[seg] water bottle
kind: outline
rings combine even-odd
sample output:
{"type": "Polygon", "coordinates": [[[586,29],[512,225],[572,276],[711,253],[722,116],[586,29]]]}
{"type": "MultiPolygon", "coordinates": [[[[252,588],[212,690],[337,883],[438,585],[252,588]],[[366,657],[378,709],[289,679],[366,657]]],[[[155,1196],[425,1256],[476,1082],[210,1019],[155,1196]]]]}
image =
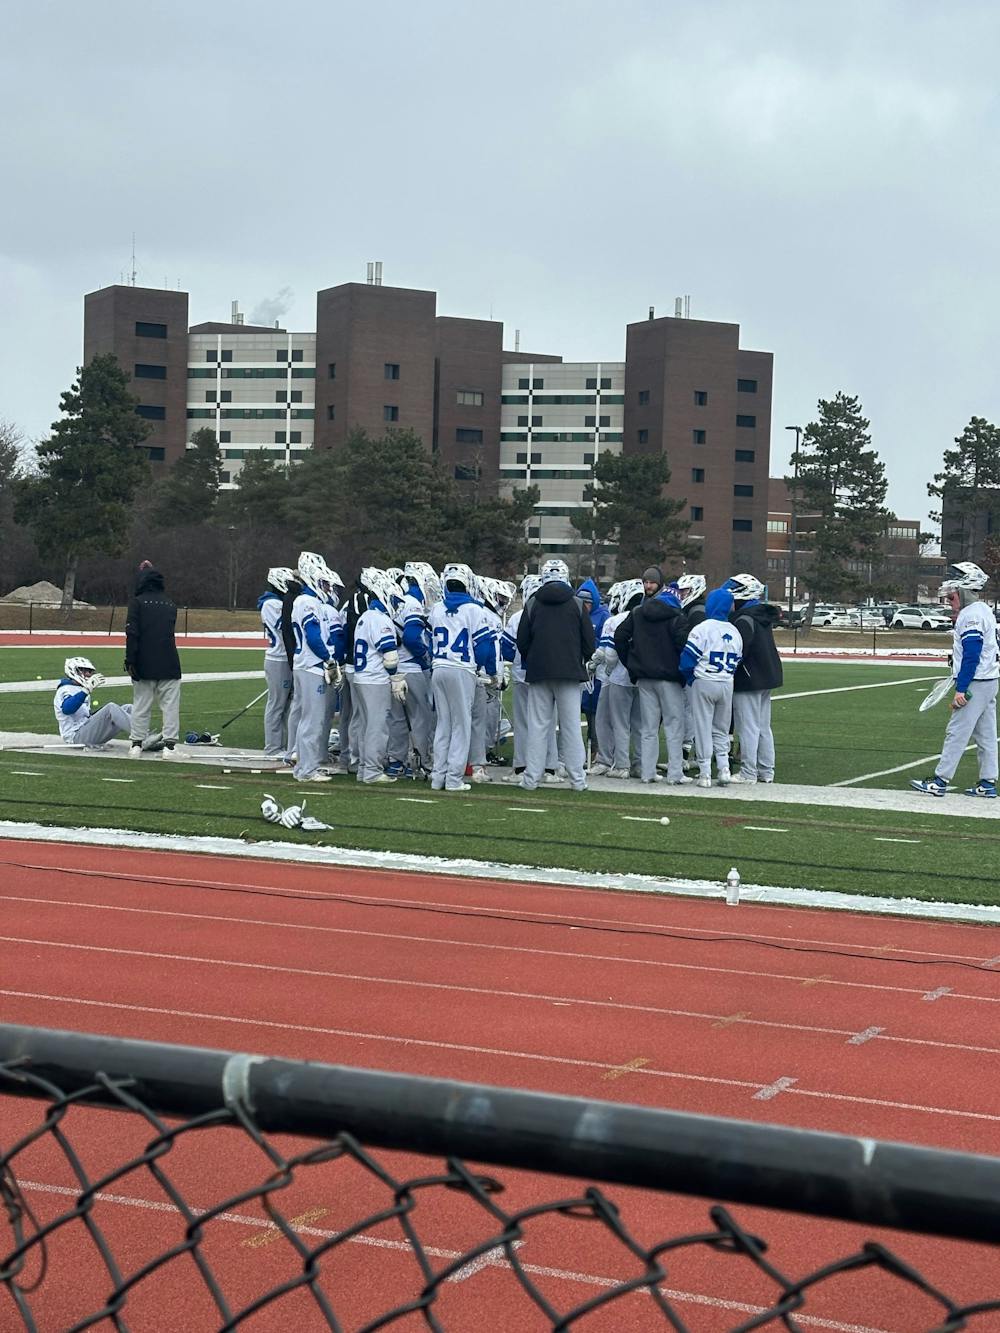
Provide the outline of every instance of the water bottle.
{"type": "Polygon", "coordinates": [[[738,905],[741,879],[740,875],[736,867],[732,867],[729,872],[726,879],[726,903],[731,906],[738,905]]]}

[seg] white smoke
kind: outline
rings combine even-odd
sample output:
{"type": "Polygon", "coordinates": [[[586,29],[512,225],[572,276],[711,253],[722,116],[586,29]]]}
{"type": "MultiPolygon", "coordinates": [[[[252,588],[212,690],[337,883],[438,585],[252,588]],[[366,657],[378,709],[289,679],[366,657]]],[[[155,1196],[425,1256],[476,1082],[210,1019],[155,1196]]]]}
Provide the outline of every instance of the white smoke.
{"type": "Polygon", "coordinates": [[[292,307],[294,299],[294,295],[291,289],[283,286],[274,296],[259,301],[255,306],[249,316],[249,324],[265,326],[273,326],[276,322],[280,322],[292,307]]]}

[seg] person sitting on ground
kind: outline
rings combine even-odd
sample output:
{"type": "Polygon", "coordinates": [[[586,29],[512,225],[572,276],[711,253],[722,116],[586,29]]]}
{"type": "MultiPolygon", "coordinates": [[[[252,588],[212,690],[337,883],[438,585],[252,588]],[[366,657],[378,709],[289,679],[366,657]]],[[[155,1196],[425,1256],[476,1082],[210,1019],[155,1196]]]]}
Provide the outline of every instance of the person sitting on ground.
{"type": "Polygon", "coordinates": [[[131,724],[131,706],[110,702],[98,709],[92,701],[92,691],[105,683],[105,678],[97,670],[89,659],[84,657],[69,657],[64,664],[64,673],[58,684],[53,701],[54,710],[61,738],[68,744],[97,749],[116,736],[129,733],[131,724]]]}

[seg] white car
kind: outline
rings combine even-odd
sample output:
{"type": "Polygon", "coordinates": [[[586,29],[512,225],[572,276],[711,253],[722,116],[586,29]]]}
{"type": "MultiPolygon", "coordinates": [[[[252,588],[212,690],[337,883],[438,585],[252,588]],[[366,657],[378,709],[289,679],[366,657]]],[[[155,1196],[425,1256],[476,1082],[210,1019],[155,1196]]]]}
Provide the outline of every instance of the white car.
{"type": "Polygon", "coordinates": [[[949,613],[937,607],[901,606],[894,612],[890,627],[895,629],[908,628],[917,628],[925,630],[950,630],[954,623],[949,613]]]}

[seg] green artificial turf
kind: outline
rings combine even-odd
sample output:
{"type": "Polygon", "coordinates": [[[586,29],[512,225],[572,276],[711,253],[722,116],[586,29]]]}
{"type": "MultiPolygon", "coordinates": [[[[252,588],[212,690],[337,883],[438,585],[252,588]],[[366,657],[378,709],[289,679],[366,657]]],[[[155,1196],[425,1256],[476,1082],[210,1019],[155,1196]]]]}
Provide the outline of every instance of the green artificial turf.
{"type": "MultiPolygon", "coordinates": [[[[0,648],[0,682],[28,681],[57,679],[61,676],[66,658],[72,656],[87,656],[105,676],[124,675],[124,650],[120,644],[106,647],[82,647],[78,649],[48,647],[0,648]]],[[[251,649],[223,648],[181,649],[182,670],[188,672],[212,672],[262,669],[262,648],[255,646],[251,649]]]]}

